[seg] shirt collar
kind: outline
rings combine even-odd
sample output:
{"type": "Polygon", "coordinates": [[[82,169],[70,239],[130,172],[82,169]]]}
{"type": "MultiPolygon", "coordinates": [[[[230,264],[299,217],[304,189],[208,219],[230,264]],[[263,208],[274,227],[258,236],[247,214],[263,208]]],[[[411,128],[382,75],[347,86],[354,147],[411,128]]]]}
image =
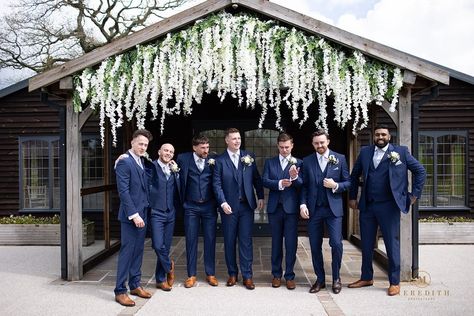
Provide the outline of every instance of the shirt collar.
{"type": "Polygon", "coordinates": [[[162,169],[165,168],[167,168],[168,170],[169,166],[168,164],[164,164],[160,159],[157,159],[158,164],[159,164],[162,169]]]}
{"type": "Polygon", "coordinates": [[[129,150],[130,155],[134,158],[135,161],[139,161],[140,160],[140,156],[136,155],[132,150],[129,150]]]}
{"type": "Polygon", "coordinates": [[[387,145],[382,148],[380,148],[377,146],[375,146],[374,154],[377,150],[380,150],[384,152],[385,153],[387,151],[390,144],[388,143],[387,145]]]}
{"type": "Polygon", "coordinates": [[[318,160],[319,160],[321,156],[326,157],[324,158],[328,159],[329,153],[329,149],[324,153],[322,154],[324,155],[319,154],[319,152],[316,152],[318,160]]]}
{"type": "Polygon", "coordinates": [[[286,157],[284,157],[280,154],[279,153],[279,158],[280,162],[284,159],[286,159],[288,162],[291,158],[291,154],[286,157]]]}
{"type": "MultiPolygon", "coordinates": [[[[233,152],[228,149],[227,150],[227,151],[230,157],[232,158],[232,156],[234,153],[234,152],[233,152]]],[[[240,158],[240,150],[236,151],[238,152],[235,152],[235,154],[237,154],[240,158]]]]}
{"type": "Polygon", "coordinates": [[[196,162],[200,159],[206,160],[205,159],[200,157],[194,152],[193,153],[193,157],[195,162],[196,162]]]}

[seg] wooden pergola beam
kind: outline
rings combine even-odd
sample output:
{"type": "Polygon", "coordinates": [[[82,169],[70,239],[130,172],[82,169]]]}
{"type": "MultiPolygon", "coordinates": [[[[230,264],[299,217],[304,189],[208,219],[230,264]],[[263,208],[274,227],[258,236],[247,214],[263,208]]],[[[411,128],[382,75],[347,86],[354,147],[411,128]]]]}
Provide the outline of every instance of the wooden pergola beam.
{"type": "Polygon", "coordinates": [[[152,41],[174,30],[182,27],[199,19],[232,5],[241,6],[311,33],[319,35],[348,48],[359,50],[365,54],[382,61],[410,71],[428,79],[449,85],[449,73],[442,69],[428,62],[400,51],[356,35],[274,3],[264,0],[209,0],[145,28],[130,35],[113,42],[55,68],[35,76],[29,80],[29,92],[50,85],[85,68],[94,66],[111,56],[123,53],[138,45],[152,41]]]}

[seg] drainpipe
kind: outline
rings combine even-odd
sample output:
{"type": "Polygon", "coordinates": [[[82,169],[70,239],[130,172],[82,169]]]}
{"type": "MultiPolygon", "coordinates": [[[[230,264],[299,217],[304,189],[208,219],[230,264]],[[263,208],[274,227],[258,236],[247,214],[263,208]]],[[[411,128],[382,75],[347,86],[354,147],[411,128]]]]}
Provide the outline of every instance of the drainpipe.
{"type": "MultiPolygon", "coordinates": [[[[418,101],[413,103],[412,110],[412,132],[413,156],[418,159],[419,151],[419,144],[418,146],[419,139],[418,135],[419,129],[419,110],[422,105],[426,103],[439,96],[439,86],[437,83],[431,87],[431,93],[423,97],[418,101]]],[[[419,274],[419,222],[418,224],[419,216],[419,210],[418,203],[415,203],[412,208],[412,221],[413,225],[412,234],[412,278],[418,278],[419,274]]]]}
{"type": "Polygon", "coordinates": [[[41,102],[59,111],[59,174],[60,188],[60,238],[61,260],[61,279],[67,280],[68,273],[67,266],[67,228],[66,203],[65,199],[66,191],[66,177],[65,166],[66,152],[65,148],[66,142],[66,132],[65,125],[66,127],[65,105],[62,105],[49,100],[49,94],[43,90],[41,93],[41,102]]]}

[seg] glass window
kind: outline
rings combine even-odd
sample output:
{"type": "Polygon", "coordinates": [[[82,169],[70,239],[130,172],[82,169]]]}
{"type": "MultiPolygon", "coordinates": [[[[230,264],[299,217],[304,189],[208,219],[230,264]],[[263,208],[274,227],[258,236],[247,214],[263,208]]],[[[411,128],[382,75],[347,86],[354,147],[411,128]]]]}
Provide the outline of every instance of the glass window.
{"type": "MultiPolygon", "coordinates": [[[[20,208],[28,210],[59,210],[60,204],[59,154],[59,136],[41,136],[39,137],[23,137],[19,139],[20,149],[20,208]]],[[[85,135],[82,141],[82,187],[91,187],[103,185],[104,181],[103,166],[103,151],[100,145],[100,139],[95,135],[85,135]]],[[[103,210],[103,193],[83,197],[83,210],[103,210]]]]}
{"type": "MultiPolygon", "coordinates": [[[[103,163],[103,150],[101,146],[101,142],[99,137],[95,135],[82,135],[82,187],[86,188],[100,186],[104,184],[103,163]]],[[[83,196],[83,211],[102,211],[104,203],[104,192],[93,194],[83,196]]]]}
{"type": "Polygon", "coordinates": [[[427,177],[420,203],[420,209],[435,208],[454,208],[466,206],[466,161],[467,137],[465,132],[441,131],[422,131],[419,136],[419,157],[427,172],[427,177]]]}
{"type": "Polygon", "coordinates": [[[36,137],[34,138],[21,138],[19,142],[20,146],[20,185],[21,207],[25,209],[40,210],[59,208],[59,189],[58,164],[59,142],[58,137],[36,137]]]}
{"type": "Polygon", "coordinates": [[[224,152],[224,151],[227,147],[225,141],[225,131],[223,130],[213,129],[215,130],[210,130],[202,131],[201,134],[206,136],[209,140],[210,152],[214,154],[218,154],[218,155],[224,152]]]}

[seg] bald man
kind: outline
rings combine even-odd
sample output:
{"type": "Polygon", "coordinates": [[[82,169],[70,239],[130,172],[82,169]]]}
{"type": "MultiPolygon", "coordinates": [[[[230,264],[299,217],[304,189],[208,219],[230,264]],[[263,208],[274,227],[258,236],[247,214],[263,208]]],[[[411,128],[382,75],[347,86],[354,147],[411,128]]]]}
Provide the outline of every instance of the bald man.
{"type": "Polygon", "coordinates": [[[170,252],[175,222],[175,217],[177,206],[179,203],[179,166],[172,160],[174,155],[174,147],[168,143],[164,143],[158,151],[158,159],[153,162],[154,167],[152,170],[150,192],[150,201],[151,215],[150,220],[152,236],[152,246],[157,256],[157,261],[155,275],[156,283],[156,287],[165,291],[170,291],[174,282],[174,262],[170,258],[170,252]]]}

